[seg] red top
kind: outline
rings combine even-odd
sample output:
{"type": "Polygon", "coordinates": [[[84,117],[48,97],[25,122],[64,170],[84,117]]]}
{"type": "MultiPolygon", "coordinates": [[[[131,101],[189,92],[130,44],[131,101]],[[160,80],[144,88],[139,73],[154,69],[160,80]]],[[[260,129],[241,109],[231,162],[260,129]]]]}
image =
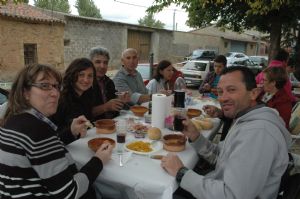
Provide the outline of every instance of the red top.
{"type": "Polygon", "coordinates": [[[276,109],[279,113],[279,114],[284,121],[286,125],[287,128],[289,128],[289,123],[291,115],[292,109],[292,102],[290,98],[287,94],[284,88],[279,90],[278,90],[276,94],[268,101],[266,105],[271,108],[272,108],[276,109]]]}

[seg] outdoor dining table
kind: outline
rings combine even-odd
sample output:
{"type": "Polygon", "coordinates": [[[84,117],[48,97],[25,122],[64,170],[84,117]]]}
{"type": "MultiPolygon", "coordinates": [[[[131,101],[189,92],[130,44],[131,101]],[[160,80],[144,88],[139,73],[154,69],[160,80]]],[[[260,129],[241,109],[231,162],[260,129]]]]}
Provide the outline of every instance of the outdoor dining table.
{"type": "MultiPolygon", "coordinates": [[[[124,152],[124,164],[121,168],[119,164],[119,157],[115,148],[112,155],[112,160],[107,163],[97,178],[95,184],[99,184],[104,183],[116,188],[127,194],[129,198],[160,199],[173,199],[172,195],[178,187],[178,185],[174,177],[168,174],[160,165],[161,161],[156,159],[151,159],[149,155],[142,155],[129,152],[124,152]]],[[[68,145],[67,148],[79,168],[85,164],[95,153],[88,147],[88,141],[97,137],[108,137],[116,140],[116,133],[108,134],[97,134],[95,128],[88,130],[86,137],[80,139],[68,145]]],[[[180,152],[176,152],[186,167],[192,169],[198,161],[198,155],[192,146],[191,146],[187,140],[185,150],[180,152]]],[[[202,132],[205,137],[208,137],[215,133],[220,127],[220,120],[216,118],[212,119],[214,126],[212,130],[206,130],[202,132]]],[[[125,112],[123,110],[121,116],[114,119],[117,120],[135,116],[129,111],[125,112]]],[[[133,133],[128,132],[126,138],[126,143],[136,139],[133,133]]],[[[168,152],[162,148],[152,153],[155,154],[166,155],[168,152]]],[[[163,135],[175,133],[167,128],[161,129],[163,135]]],[[[202,109],[203,104],[198,102],[190,107],[202,109]]]]}

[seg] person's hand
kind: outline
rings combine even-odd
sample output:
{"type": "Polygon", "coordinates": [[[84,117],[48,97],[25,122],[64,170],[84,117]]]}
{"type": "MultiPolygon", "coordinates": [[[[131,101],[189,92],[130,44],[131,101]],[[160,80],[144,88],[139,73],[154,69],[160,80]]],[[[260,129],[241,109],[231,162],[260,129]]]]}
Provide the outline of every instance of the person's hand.
{"type": "Polygon", "coordinates": [[[106,109],[106,111],[117,111],[121,110],[124,104],[125,103],[118,99],[112,99],[110,100],[109,101],[105,103],[106,109]]]}
{"type": "Polygon", "coordinates": [[[203,89],[206,91],[210,91],[211,87],[207,82],[205,85],[204,83],[203,89]]]}
{"type": "Polygon", "coordinates": [[[72,123],[71,124],[71,128],[70,126],[71,131],[74,136],[74,137],[78,137],[80,134],[80,137],[84,137],[86,135],[87,131],[87,130],[86,122],[89,122],[89,120],[87,120],[85,116],[82,115],[78,117],[73,119],[72,123]]]}
{"type": "Polygon", "coordinates": [[[222,117],[223,114],[222,110],[215,106],[211,105],[204,105],[206,106],[202,106],[204,107],[202,108],[205,113],[211,117],[215,118],[219,117],[218,118],[222,117]]]}
{"type": "Polygon", "coordinates": [[[168,153],[167,155],[162,158],[161,163],[161,167],[165,169],[169,174],[175,177],[179,169],[183,167],[184,166],[182,162],[177,155],[176,155],[172,153],[168,153]]]}
{"type": "Polygon", "coordinates": [[[124,103],[127,103],[131,101],[131,96],[129,92],[130,91],[123,91],[125,92],[124,97],[124,103]]]}
{"type": "Polygon", "coordinates": [[[187,118],[186,119],[182,121],[183,125],[184,125],[184,129],[183,129],[182,133],[189,138],[192,142],[197,139],[200,135],[200,133],[192,122],[192,121],[187,118]]]}
{"type": "Polygon", "coordinates": [[[113,147],[114,146],[108,143],[103,143],[97,151],[96,150],[95,156],[101,160],[103,164],[106,164],[111,158],[113,147]]]}
{"type": "Polygon", "coordinates": [[[160,92],[158,93],[165,94],[167,96],[171,95],[172,94],[172,90],[168,90],[162,89],[158,91],[160,92]]]}

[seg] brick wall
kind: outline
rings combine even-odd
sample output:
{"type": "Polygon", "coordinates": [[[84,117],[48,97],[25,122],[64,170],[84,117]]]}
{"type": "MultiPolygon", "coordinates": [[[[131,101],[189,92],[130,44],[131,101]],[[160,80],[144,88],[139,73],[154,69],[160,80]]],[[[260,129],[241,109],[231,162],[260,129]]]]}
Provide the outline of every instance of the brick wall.
{"type": "Polygon", "coordinates": [[[32,43],[37,44],[37,52],[38,62],[41,63],[53,65],[55,67],[59,70],[63,70],[64,57],[63,44],[63,40],[64,24],[55,24],[51,25],[43,24],[36,24],[25,22],[20,22],[4,18],[0,18],[0,44],[1,48],[0,53],[0,81],[12,81],[19,70],[24,67],[24,48],[23,50],[24,43],[32,43]]]}

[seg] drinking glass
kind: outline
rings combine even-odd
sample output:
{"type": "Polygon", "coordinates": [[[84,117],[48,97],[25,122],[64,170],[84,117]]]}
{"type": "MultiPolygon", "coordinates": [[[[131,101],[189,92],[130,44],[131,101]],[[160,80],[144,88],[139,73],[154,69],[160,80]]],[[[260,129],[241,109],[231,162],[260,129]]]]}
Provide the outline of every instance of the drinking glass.
{"type": "Polygon", "coordinates": [[[116,129],[117,133],[116,131],[117,146],[117,150],[119,153],[123,153],[124,151],[124,145],[126,140],[127,128],[127,124],[125,119],[120,119],[122,120],[118,120],[116,124],[116,129]]]}
{"type": "Polygon", "coordinates": [[[175,108],[174,113],[174,119],[173,126],[175,131],[179,131],[182,132],[184,128],[184,126],[182,122],[182,121],[186,119],[186,112],[187,112],[185,108],[175,108]]]}

